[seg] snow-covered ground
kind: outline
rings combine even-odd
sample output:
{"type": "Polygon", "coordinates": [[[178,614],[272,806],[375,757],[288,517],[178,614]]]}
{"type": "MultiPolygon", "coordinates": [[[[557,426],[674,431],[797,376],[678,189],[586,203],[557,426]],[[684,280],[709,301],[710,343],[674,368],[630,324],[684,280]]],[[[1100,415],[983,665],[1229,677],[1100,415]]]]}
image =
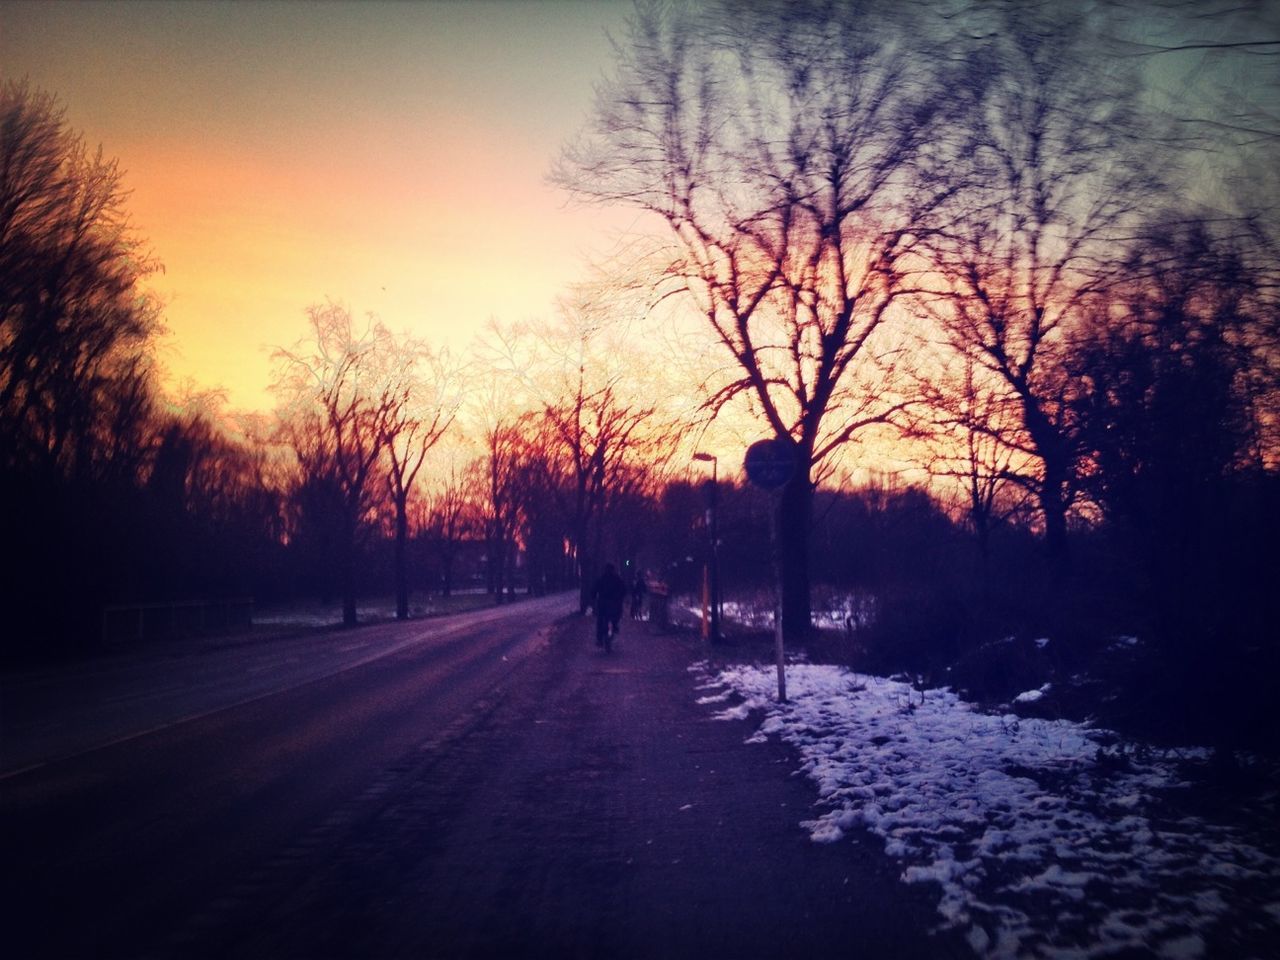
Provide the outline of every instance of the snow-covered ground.
{"type": "MultiPolygon", "coordinates": [[[[836,842],[849,830],[866,829],[883,839],[885,852],[901,860],[903,883],[939,883],[941,926],[961,928],[978,955],[993,958],[1207,957],[1215,936],[1233,930],[1237,941],[1280,949],[1280,856],[1260,847],[1247,829],[1173,811],[1168,792],[1185,785],[1178,769],[1187,762],[1206,759],[1203,751],[1131,751],[1115,763],[1109,734],[1079,724],[987,714],[945,689],[921,690],[894,680],[855,674],[834,665],[791,664],[787,676],[789,703],[777,704],[774,667],[732,666],[713,674],[705,662],[692,668],[702,681],[700,703],[717,706],[719,719],[764,718],[748,744],[777,736],[797,748],[803,772],[818,788],[817,817],[803,823],[815,842],[836,842]]],[[[1257,946],[1233,960],[1280,956],[1257,946]]]]}
{"type": "MultiPolygon", "coordinates": [[[[871,626],[876,616],[876,600],[872,594],[843,593],[815,599],[811,622],[819,629],[849,631],[871,626]]],[[[721,607],[725,619],[755,630],[772,629],[775,615],[771,600],[765,596],[739,600],[723,600],[721,607]]],[[[676,597],[673,606],[697,619],[702,617],[702,606],[700,598],[688,595],[676,597]]]]}

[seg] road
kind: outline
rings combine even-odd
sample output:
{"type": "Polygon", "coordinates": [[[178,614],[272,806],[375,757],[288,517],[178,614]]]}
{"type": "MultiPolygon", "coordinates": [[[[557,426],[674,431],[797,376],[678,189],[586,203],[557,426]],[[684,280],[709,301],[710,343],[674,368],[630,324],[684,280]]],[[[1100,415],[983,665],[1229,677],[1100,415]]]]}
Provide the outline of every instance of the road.
{"type": "Polygon", "coordinates": [[[510,676],[512,663],[532,652],[549,624],[570,607],[568,595],[445,619],[291,638],[278,648],[232,644],[228,651],[109,664],[104,677],[75,672],[61,683],[5,684],[4,758],[29,769],[0,781],[6,849],[5,913],[27,929],[29,943],[43,955],[130,954],[162,934],[168,919],[198,914],[211,893],[271,852],[273,844],[298,836],[370,791],[394,764],[443,736],[510,676]],[[45,718],[30,717],[38,693],[52,706],[45,718]],[[312,659],[298,656],[308,645],[317,649],[312,659]]]}
{"type": "MultiPolygon", "coordinates": [[[[120,684],[137,706],[133,731],[117,718],[104,743],[39,732],[44,758],[12,745],[24,763],[0,780],[4,836],[6,944],[20,946],[15,956],[472,957],[743,957],[805,954],[872,957],[964,957],[961,946],[926,934],[934,922],[931,902],[896,885],[896,869],[868,845],[811,845],[799,825],[813,799],[780,746],[745,748],[741,726],[711,720],[686,669],[697,644],[632,626],[609,657],[592,645],[588,621],[563,617],[572,600],[563,596],[440,620],[370,627],[337,636],[368,642],[304,670],[289,652],[280,670],[266,670],[259,648],[184,658],[219,694],[193,694],[186,712],[172,692],[143,698],[135,684],[153,669],[129,672],[120,684]],[[244,683],[230,682],[238,655],[244,683]],[[277,689],[264,689],[263,672],[273,675],[277,689]]],[[[40,731],[20,709],[14,727],[40,731]]],[[[15,699],[29,709],[36,695],[20,689],[15,699]]]]}

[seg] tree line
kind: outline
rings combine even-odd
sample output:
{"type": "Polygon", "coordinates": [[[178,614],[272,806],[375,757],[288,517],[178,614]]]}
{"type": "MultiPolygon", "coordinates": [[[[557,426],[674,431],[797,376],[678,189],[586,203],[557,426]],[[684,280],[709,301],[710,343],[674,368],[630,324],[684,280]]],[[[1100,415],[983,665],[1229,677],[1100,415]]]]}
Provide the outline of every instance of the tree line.
{"type": "Polygon", "coordinates": [[[720,349],[723,366],[705,385],[709,408],[747,407],[769,435],[793,446],[799,467],[777,502],[785,627],[797,636],[809,628],[814,495],[859,439],[888,433],[919,443],[918,463],[964,493],[963,511],[984,545],[994,524],[1013,518],[1036,529],[1060,576],[1071,570],[1071,525],[1130,531],[1163,632],[1190,630],[1188,583],[1222,586],[1219,570],[1245,575],[1224,553],[1247,543],[1219,534],[1225,517],[1268,490],[1277,464],[1277,220],[1273,206],[1277,136],[1264,105],[1275,100],[1276,16],[1262,4],[1187,16],[1187,5],[1147,3],[1055,7],[1028,3],[712,3],[638,6],[616,73],[600,90],[593,116],[556,167],[556,180],[584,201],[637,207],[666,239],[666,260],[650,281],[686,301],[720,349]],[[1188,80],[1187,98],[1155,109],[1151,58],[1197,48],[1261,62],[1242,96],[1265,98],[1235,126],[1206,119],[1225,91],[1188,80]],[[1149,42],[1162,17],[1190,30],[1218,26],[1217,42],[1149,42]]]}
{"type": "Polygon", "coordinates": [[[898,649],[961,650],[1000,630],[1083,623],[1144,633],[1193,672],[1223,650],[1250,656],[1273,611],[1280,401],[1275,192],[1277,130],[1267,125],[1276,21],[1266,4],[1206,12],[1171,0],[1063,8],[1027,2],[639,4],[582,137],[567,146],[552,177],[582,201],[629,205],[647,214],[651,243],[641,264],[566,299],[555,321],[493,329],[479,357],[458,362],[331,301],[307,309],[308,337],[277,353],[276,414],[233,418],[211,397],[162,398],[150,349],[163,318],[141,285],[156,263],[129,229],[115,165],[86,151],[48,94],[6,84],[0,200],[0,398],[11,540],[29,561],[12,582],[18,615],[89,613],[106,600],[234,589],[266,597],[312,591],[342,595],[348,620],[384,545],[400,611],[429,543],[442,590],[465,543],[484,540],[489,589],[509,596],[518,573],[523,589],[586,588],[600,560],[641,557],[691,590],[704,495],[678,479],[691,421],[736,416],[794,449],[799,468],[776,500],[730,485],[721,544],[737,583],[760,582],[775,529],[785,629],[794,637],[810,630],[816,583],[878,593],[882,629],[899,613],[898,649]],[[623,360],[665,309],[696,330],[698,417],[667,402],[653,366],[623,360]],[[1187,75],[1256,78],[1233,91],[1191,84],[1187,98],[1156,97],[1154,64],[1191,53],[1201,58],[1187,75]],[[876,444],[890,443],[913,484],[851,488],[850,477],[876,444]],[[440,458],[458,440],[463,456],[440,458]]]}
{"type": "Polygon", "coordinates": [[[23,82],[5,81],[0,91],[0,488],[5,498],[3,540],[15,563],[4,587],[7,655],[97,642],[106,605],[246,596],[266,600],[310,596],[341,598],[344,624],[355,624],[362,595],[395,593],[397,617],[408,617],[411,590],[453,591],[461,552],[479,543],[485,587],[501,601],[520,588],[539,593],[589,581],[602,555],[619,550],[608,520],[648,495],[663,454],[656,405],[637,403],[609,354],[602,308],[585,295],[565,304],[557,323],[493,330],[489,357],[468,364],[331,299],[305,308],[306,335],[274,351],[274,412],[247,414],[228,410],[222,391],[163,385],[154,353],[164,317],[144,282],[159,266],[129,222],[120,170],[70,129],[58,99],[23,82]]]}

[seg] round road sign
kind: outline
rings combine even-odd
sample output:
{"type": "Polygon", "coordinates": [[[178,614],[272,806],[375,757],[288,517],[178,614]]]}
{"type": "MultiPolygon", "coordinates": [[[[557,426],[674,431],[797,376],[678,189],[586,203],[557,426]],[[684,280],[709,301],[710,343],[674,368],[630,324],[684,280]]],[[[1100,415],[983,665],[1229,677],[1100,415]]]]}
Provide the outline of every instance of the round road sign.
{"type": "Polygon", "coordinates": [[[798,459],[794,442],[788,437],[776,437],[755,442],[747,449],[744,461],[744,468],[751,482],[756,485],[765,489],[774,490],[785,486],[794,473],[798,459]]]}

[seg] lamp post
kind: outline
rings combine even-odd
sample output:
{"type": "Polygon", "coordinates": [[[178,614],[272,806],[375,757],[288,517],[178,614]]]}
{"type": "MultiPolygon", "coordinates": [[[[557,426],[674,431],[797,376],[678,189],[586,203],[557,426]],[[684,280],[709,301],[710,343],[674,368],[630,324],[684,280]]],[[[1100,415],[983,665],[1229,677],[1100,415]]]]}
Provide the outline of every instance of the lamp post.
{"type": "Polygon", "coordinates": [[[721,639],[720,629],[721,623],[718,542],[717,504],[718,494],[718,461],[715,455],[699,452],[693,454],[694,461],[711,462],[713,466],[713,472],[710,489],[707,523],[711,547],[710,602],[710,639],[714,644],[721,639]]]}

